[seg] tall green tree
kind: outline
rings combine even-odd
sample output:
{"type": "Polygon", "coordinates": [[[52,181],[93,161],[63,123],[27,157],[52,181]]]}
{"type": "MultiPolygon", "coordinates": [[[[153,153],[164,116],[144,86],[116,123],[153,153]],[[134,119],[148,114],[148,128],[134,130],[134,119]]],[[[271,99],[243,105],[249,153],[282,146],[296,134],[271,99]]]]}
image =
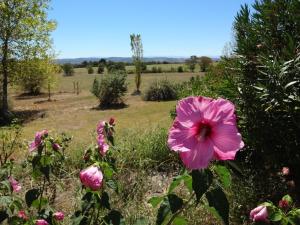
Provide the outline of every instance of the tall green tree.
{"type": "Polygon", "coordinates": [[[51,47],[50,32],[54,30],[56,26],[55,22],[48,19],[47,13],[50,0],[0,0],[0,51],[2,91],[1,108],[0,116],[6,121],[10,118],[10,113],[8,109],[8,85],[12,76],[15,75],[13,68],[16,61],[23,60],[27,60],[31,58],[43,58],[47,56],[48,52],[51,47]]]}
{"type": "Polygon", "coordinates": [[[189,68],[191,72],[194,72],[197,64],[198,62],[197,56],[191,56],[190,59],[186,60],[186,63],[189,68]]]}
{"type": "Polygon", "coordinates": [[[141,76],[143,65],[143,48],[141,36],[140,34],[132,34],[130,35],[131,43],[132,55],[134,66],[135,64],[136,74],[135,81],[136,85],[136,89],[135,93],[138,94],[142,93],[141,92],[140,90],[141,80],[141,76]]]}

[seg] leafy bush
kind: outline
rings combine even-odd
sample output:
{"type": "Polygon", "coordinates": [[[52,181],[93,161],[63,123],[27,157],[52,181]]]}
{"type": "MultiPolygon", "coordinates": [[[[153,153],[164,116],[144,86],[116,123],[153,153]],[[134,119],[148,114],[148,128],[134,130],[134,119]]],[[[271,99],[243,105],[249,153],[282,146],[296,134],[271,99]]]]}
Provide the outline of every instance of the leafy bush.
{"type": "Polygon", "coordinates": [[[104,73],[105,67],[105,65],[101,63],[100,63],[97,70],[97,73],[100,74],[104,73]]]}
{"type": "Polygon", "coordinates": [[[170,83],[168,80],[164,79],[165,80],[159,80],[155,82],[153,82],[147,90],[146,90],[144,95],[143,98],[146,101],[164,101],[173,100],[177,99],[177,93],[174,84],[170,83]]]}
{"type": "Polygon", "coordinates": [[[64,70],[64,75],[67,76],[73,76],[75,72],[74,69],[73,65],[69,63],[65,64],[62,66],[63,72],[64,70]]]}
{"type": "Polygon", "coordinates": [[[181,73],[184,72],[183,66],[179,66],[177,69],[177,72],[181,73]]]}
{"type": "MultiPolygon", "coordinates": [[[[289,166],[293,174],[292,179],[296,184],[296,189],[300,190],[300,172],[299,168],[300,160],[299,146],[300,120],[300,71],[300,35],[299,37],[300,29],[299,18],[300,12],[300,2],[296,0],[288,1],[256,1],[253,5],[253,14],[247,6],[242,7],[236,18],[234,26],[236,33],[236,53],[240,56],[238,68],[240,78],[239,82],[240,98],[239,104],[242,114],[241,123],[243,126],[246,142],[248,147],[247,151],[243,152],[241,161],[247,160],[248,164],[247,167],[251,166],[257,174],[257,181],[256,185],[261,195],[265,196],[269,193],[273,193],[274,198],[285,193],[280,193],[284,188],[285,185],[278,185],[275,191],[272,183],[266,185],[265,178],[277,173],[284,166],[289,166]]],[[[300,191],[297,191],[298,196],[297,199],[300,200],[300,191]]]]}
{"type": "Polygon", "coordinates": [[[200,66],[202,72],[206,72],[208,68],[213,62],[213,61],[210,57],[204,56],[203,56],[199,58],[200,64],[199,62],[200,66]]]}
{"type": "Polygon", "coordinates": [[[94,72],[94,70],[92,66],[91,65],[87,67],[88,74],[93,74],[94,72]]]}
{"type": "Polygon", "coordinates": [[[113,74],[105,75],[99,82],[96,78],[94,81],[91,92],[98,98],[100,103],[99,106],[101,108],[107,108],[115,106],[124,106],[124,103],[122,98],[125,94],[127,90],[126,75],[127,74],[121,73],[115,73],[113,74]]]}

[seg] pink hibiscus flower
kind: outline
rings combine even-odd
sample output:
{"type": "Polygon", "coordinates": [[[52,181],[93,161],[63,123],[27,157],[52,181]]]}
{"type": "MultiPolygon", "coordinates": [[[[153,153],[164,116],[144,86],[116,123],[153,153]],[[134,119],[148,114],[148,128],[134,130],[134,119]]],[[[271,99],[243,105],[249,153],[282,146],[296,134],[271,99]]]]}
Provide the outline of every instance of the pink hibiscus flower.
{"type": "Polygon", "coordinates": [[[104,156],[109,149],[109,145],[105,142],[105,138],[104,135],[100,135],[102,134],[98,135],[97,141],[100,154],[103,156],[104,156]]]}
{"type": "Polygon", "coordinates": [[[9,180],[10,184],[14,192],[20,192],[21,190],[21,185],[17,182],[19,181],[15,180],[11,175],[9,178],[9,180]]]}
{"type": "Polygon", "coordinates": [[[43,141],[43,138],[48,135],[48,131],[47,130],[43,130],[39,132],[36,132],[35,136],[35,140],[34,141],[30,143],[29,147],[29,151],[31,152],[36,150],[41,145],[43,141]]]}
{"type": "Polygon", "coordinates": [[[179,101],[176,110],[177,116],[172,127],[169,132],[168,143],[169,147],[174,151],[179,152],[182,160],[186,167],[190,169],[197,169],[206,168],[211,160],[215,159],[220,160],[232,160],[235,158],[236,152],[244,146],[241,136],[237,129],[235,111],[235,107],[230,101],[220,98],[215,100],[207,97],[189,97],[179,101]]]}
{"type": "Polygon", "coordinates": [[[85,169],[80,172],[80,179],[82,184],[87,187],[93,189],[91,190],[96,191],[100,189],[102,185],[103,177],[103,175],[101,171],[95,166],[91,166],[85,169]]]}

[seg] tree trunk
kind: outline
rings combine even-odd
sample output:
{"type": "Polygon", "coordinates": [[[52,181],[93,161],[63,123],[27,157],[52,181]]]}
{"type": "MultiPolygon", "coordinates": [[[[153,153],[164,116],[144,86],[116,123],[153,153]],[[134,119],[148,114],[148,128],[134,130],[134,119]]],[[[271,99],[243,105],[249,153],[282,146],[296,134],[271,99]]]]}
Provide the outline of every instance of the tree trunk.
{"type": "Polygon", "coordinates": [[[3,47],[2,50],[3,54],[2,63],[3,74],[2,85],[2,101],[1,116],[3,117],[4,121],[5,122],[9,122],[10,116],[11,118],[11,113],[9,112],[8,105],[8,65],[8,41],[4,41],[3,47]]]}

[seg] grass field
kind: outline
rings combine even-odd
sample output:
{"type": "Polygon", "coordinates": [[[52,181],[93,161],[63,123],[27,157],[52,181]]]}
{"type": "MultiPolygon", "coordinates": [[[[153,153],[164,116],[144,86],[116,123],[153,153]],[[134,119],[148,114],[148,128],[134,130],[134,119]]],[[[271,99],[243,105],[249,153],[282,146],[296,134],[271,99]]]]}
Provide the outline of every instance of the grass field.
{"type": "MultiPolygon", "coordinates": [[[[120,134],[128,128],[136,128],[134,127],[145,128],[156,126],[169,127],[171,121],[170,119],[169,112],[175,104],[175,101],[162,102],[143,102],[140,96],[132,96],[131,93],[135,90],[134,74],[128,75],[128,92],[125,97],[127,107],[122,109],[102,110],[92,109],[97,106],[98,102],[96,98],[89,92],[95,77],[99,78],[104,75],[87,75],[87,71],[84,67],[83,69],[76,69],[74,76],[70,77],[59,76],[59,81],[51,102],[46,101],[47,96],[29,97],[21,97],[14,96],[13,106],[16,111],[28,112],[34,110],[40,117],[26,123],[24,127],[23,139],[32,139],[35,132],[42,129],[46,129],[57,132],[67,132],[74,136],[74,145],[79,146],[90,143],[90,133],[94,130],[96,125],[99,120],[109,119],[109,117],[115,117],[117,122],[117,130],[120,134]],[[78,95],[74,93],[73,82],[79,82],[80,94],[78,95]]],[[[173,82],[180,82],[188,80],[192,76],[197,73],[175,73],[149,74],[142,74],[142,81],[141,90],[143,91],[154,81],[160,79],[167,79],[173,82]]]]}

